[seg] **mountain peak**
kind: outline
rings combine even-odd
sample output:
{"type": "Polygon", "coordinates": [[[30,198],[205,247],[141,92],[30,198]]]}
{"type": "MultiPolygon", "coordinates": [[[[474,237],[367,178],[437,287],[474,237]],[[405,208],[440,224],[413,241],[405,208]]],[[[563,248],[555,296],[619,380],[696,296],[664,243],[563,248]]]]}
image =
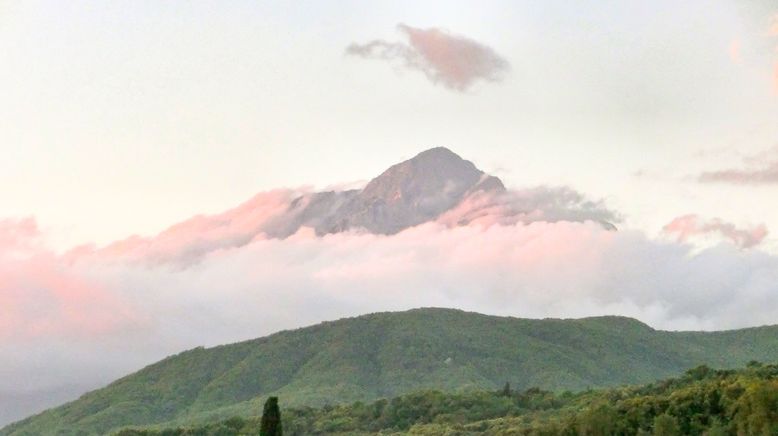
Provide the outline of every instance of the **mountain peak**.
{"type": "Polygon", "coordinates": [[[394,233],[403,229],[435,218],[460,202],[467,194],[476,190],[505,190],[500,180],[485,174],[472,163],[444,147],[436,147],[423,151],[412,158],[392,166],[368,183],[359,195],[356,203],[356,214],[350,224],[380,233],[394,233]]]}
{"type": "Polygon", "coordinates": [[[412,158],[394,165],[389,168],[380,175],[370,181],[362,192],[369,196],[383,197],[389,191],[407,191],[410,187],[423,188],[427,192],[439,191],[446,188],[441,184],[452,183],[458,185],[464,185],[476,183],[483,174],[472,162],[463,159],[451,151],[443,147],[438,147],[421,152],[412,158]]]}
{"type": "Polygon", "coordinates": [[[393,234],[413,226],[435,219],[458,204],[470,194],[480,191],[501,193],[506,189],[500,180],[481,171],[472,163],[445,147],[436,147],[421,152],[408,160],[395,164],[373,179],[361,190],[345,191],[340,193],[328,192],[316,194],[298,210],[297,220],[286,220],[293,224],[281,234],[289,234],[301,225],[309,225],[315,228],[318,234],[334,233],[350,229],[359,228],[378,234],[393,234]]]}
{"type": "Polygon", "coordinates": [[[444,158],[463,161],[463,159],[457,154],[446,147],[438,146],[423,151],[419,153],[413,158],[411,160],[417,159],[436,158],[444,158]]]}
{"type": "Polygon", "coordinates": [[[445,147],[434,147],[421,152],[412,158],[400,163],[394,166],[404,165],[402,164],[420,166],[431,165],[450,170],[458,167],[467,170],[484,174],[472,162],[464,159],[456,153],[445,147]]]}
{"type": "Polygon", "coordinates": [[[429,194],[458,191],[463,194],[471,188],[481,184],[485,178],[495,179],[498,183],[489,186],[498,186],[504,191],[502,182],[478,169],[472,162],[462,158],[457,154],[445,147],[436,147],[421,152],[412,158],[394,165],[389,168],[380,175],[370,181],[363,191],[366,196],[383,197],[387,194],[393,195],[406,193],[414,188],[422,190],[429,194]]]}

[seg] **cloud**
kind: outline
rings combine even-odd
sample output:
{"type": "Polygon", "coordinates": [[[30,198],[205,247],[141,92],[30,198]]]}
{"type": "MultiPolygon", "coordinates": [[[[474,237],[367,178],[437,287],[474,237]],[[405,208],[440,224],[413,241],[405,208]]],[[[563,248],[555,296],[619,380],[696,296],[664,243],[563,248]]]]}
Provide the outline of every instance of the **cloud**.
{"type": "Polygon", "coordinates": [[[70,268],[57,256],[38,243],[41,236],[34,219],[27,218],[22,220],[0,220],[0,340],[11,338],[26,339],[44,336],[49,337],[67,337],[71,335],[98,335],[113,332],[123,322],[136,322],[137,318],[127,306],[117,296],[70,268]]]}
{"type": "Polygon", "coordinates": [[[742,229],[737,227],[733,224],[717,218],[706,221],[696,215],[691,214],[678,217],[663,227],[663,230],[666,234],[675,235],[679,242],[686,242],[695,237],[713,234],[718,234],[730,240],[737,246],[744,249],[753,247],[760,244],[764,240],[768,233],[767,227],[763,224],[747,229],[742,229]]]}
{"type": "Polygon", "coordinates": [[[564,221],[579,222],[593,221],[601,224],[608,228],[613,228],[612,223],[620,221],[620,215],[609,209],[600,201],[591,201],[580,193],[568,187],[555,187],[541,186],[534,188],[507,191],[503,193],[479,192],[467,197],[458,205],[440,216],[436,221],[450,226],[475,224],[487,227],[493,225],[514,225],[520,223],[530,223],[539,221],[552,222],[564,221]]]}
{"type": "Polygon", "coordinates": [[[705,183],[757,184],[769,184],[778,183],[778,146],[767,151],[754,156],[746,157],[744,160],[745,168],[736,168],[720,170],[716,171],[704,172],[698,176],[698,181],[705,183]]]}
{"type": "Polygon", "coordinates": [[[3,267],[16,273],[1,276],[3,334],[0,338],[0,372],[9,375],[0,380],[0,391],[15,388],[19,379],[35,379],[43,368],[54,379],[35,387],[42,389],[65,380],[81,385],[100,382],[183,349],[235,341],[329,319],[372,312],[427,306],[455,307],[489,313],[528,317],[575,317],[605,314],[629,315],[661,328],[719,329],[774,322],[778,313],[773,297],[778,290],[778,258],[756,250],[741,251],[740,246],[725,244],[694,253],[690,245],[650,240],[639,232],[606,230],[596,222],[538,221],[528,224],[450,226],[433,221],[390,236],[350,232],[319,236],[305,227],[287,239],[257,239],[239,247],[210,252],[198,263],[177,267],[93,257],[72,265],[55,256],[42,263],[35,256],[3,267]],[[96,367],[94,374],[72,375],[70,370],[96,367]],[[276,310],[264,310],[271,303],[276,310]]]}
{"type": "Polygon", "coordinates": [[[607,314],[633,316],[661,329],[719,329],[773,323],[778,317],[774,296],[778,291],[778,258],[757,249],[742,250],[742,239],[697,251],[687,244],[646,238],[640,231],[607,231],[600,222],[613,219],[615,214],[571,189],[542,187],[509,192],[502,196],[469,196],[449,214],[392,235],[377,235],[358,230],[322,235],[304,226],[288,237],[265,237],[262,229],[301,194],[294,190],[266,192],[223,214],[193,218],[150,238],[137,237],[122,243],[59,256],[48,249],[33,219],[4,221],[0,228],[0,400],[0,410],[15,399],[36,394],[55,399],[72,396],[183,349],[233,342],[322,321],[372,312],[428,306],[452,307],[494,314],[527,317],[576,317],[607,314]]]}
{"type": "Polygon", "coordinates": [[[353,43],[346,48],[347,54],[364,58],[391,61],[400,60],[405,68],[420,71],[431,81],[456,91],[465,91],[479,80],[490,82],[499,82],[510,68],[509,63],[491,48],[478,42],[463,36],[453,34],[438,28],[420,29],[400,23],[396,28],[407,38],[407,42],[390,42],[382,40],[374,40],[364,44],[353,43]]]}
{"type": "Polygon", "coordinates": [[[0,261],[18,257],[22,257],[33,251],[36,246],[39,242],[40,233],[37,224],[33,218],[28,217],[21,219],[0,219],[0,261]]]}
{"type": "Polygon", "coordinates": [[[778,183],[778,161],[759,167],[751,169],[731,169],[702,173],[698,179],[702,182],[718,182],[738,184],[767,184],[778,183]]]}
{"type": "Polygon", "coordinates": [[[73,263],[87,257],[141,262],[149,265],[167,263],[187,264],[197,260],[207,253],[246,245],[254,239],[261,238],[277,224],[274,220],[281,219],[294,200],[302,197],[304,193],[294,190],[280,189],[261,193],[235,208],[216,215],[199,215],[174,225],[154,237],[133,236],[101,248],[88,245],[77,247],[66,254],[66,259],[73,263]]]}
{"type": "MultiPolygon", "coordinates": [[[[150,237],[133,236],[102,247],[87,245],[77,247],[65,254],[64,259],[71,264],[79,264],[95,260],[101,261],[142,263],[149,266],[162,265],[185,267],[199,261],[208,254],[242,247],[252,242],[265,239],[284,238],[317,221],[313,212],[308,214],[302,206],[315,201],[317,193],[304,190],[279,189],[259,194],[237,207],[216,215],[199,215],[174,225],[157,235],[150,237]]],[[[438,222],[451,226],[474,224],[482,226],[528,223],[538,221],[593,221],[605,224],[619,221],[619,216],[600,202],[590,200],[570,187],[537,187],[503,192],[479,190],[463,198],[459,204],[438,218],[438,222]]],[[[346,191],[333,191],[324,193],[331,196],[346,195],[346,191]]]]}

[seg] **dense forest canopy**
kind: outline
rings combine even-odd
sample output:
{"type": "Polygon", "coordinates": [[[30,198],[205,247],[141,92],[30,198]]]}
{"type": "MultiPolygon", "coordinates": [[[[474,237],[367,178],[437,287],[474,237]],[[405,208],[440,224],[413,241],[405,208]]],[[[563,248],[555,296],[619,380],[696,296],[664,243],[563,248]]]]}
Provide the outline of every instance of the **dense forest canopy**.
{"type": "MultiPolygon", "coordinates": [[[[706,366],[695,367],[680,377],[639,386],[556,394],[535,388],[519,391],[504,388],[496,391],[475,391],[464,393],[445,393],[437,391],[424,391],[369,403],[356,402],[352,404],[317,408],[291,408],[283,410],[283,424],[286,435],[373,435],[384,434],[445,435],[619,435],[643,434],[664,435],[778,435],[778,365],[765,365],[753,362],[741,370],[714,370],[706,366]]],[[[211,424],[165,429],[126,429],[119,432],[115,436],[233,436],[258,434],[260,417],[241,418],[236,417],[211,424]]]]}

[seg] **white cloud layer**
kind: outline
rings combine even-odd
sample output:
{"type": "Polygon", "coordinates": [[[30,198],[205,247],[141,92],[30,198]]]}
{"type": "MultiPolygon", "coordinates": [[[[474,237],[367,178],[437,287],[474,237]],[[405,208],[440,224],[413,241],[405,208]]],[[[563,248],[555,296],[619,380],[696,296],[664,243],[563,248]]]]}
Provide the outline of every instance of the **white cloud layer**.
{"type": "Polygon", "coordinates": [[[36,395],[60,399],[100,384],[174,352],[199,345],[212,345],[260,336],[282,329],[371,312],[437,306],[524,317],[576,317],[606,314],[633,316],[660,329],[720,329],[775,323],[778,318],[778,257],[756,250],[743,250],[727,243],[698,252],[682,243],[654,241],[635,231],[607,231],[599,223],[562,221],[484,225],[483,220],[455,228],[440,222],[427,223],[390,236],[350,232],[318,236],[308,227],[285,239],[256,239],[244,245],[219,247],[193,264],[151,263],[106,256],[89,256],[77,261],[53,254],[28,241],[37,238],[34,223],[4,221],[0,236],[6,245],[0,256],[0,392],[15,392],[10,398],[36,395]]]}

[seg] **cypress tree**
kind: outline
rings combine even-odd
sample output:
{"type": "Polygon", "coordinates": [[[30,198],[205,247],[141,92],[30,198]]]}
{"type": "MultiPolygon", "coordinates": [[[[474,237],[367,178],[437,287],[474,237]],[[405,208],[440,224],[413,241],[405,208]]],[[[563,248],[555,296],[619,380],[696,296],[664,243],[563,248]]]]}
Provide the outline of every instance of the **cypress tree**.
{"type": "Polygon", "coordinates": [[[260,429],[260,436],[283,436],[280,410],[278,404],[278,397],[269,397],[264,406],[260,429]]]}

